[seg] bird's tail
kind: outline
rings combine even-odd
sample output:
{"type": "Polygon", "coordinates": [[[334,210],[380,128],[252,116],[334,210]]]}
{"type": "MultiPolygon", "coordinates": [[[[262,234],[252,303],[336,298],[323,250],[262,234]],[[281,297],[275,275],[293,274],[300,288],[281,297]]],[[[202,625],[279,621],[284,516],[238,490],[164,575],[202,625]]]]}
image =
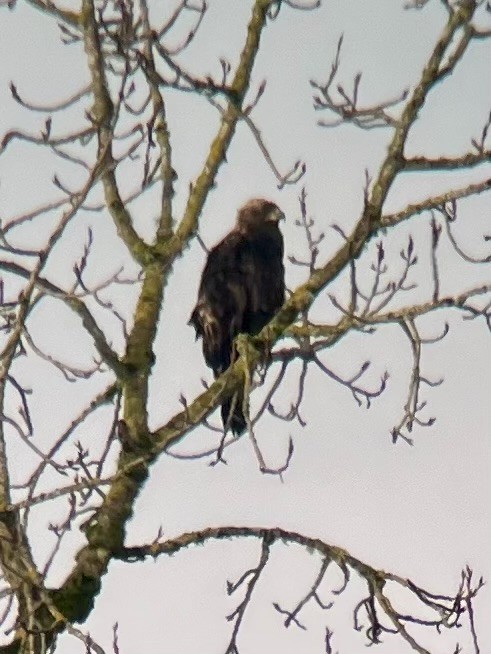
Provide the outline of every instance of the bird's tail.
{"type": "Polygon", "coordinates": [[[242,408],[243,404],[243,394],[242,390],[238,390],[232,397],[226,400],[221,407],[221,414],[225,432],[230,430],[235,436],[239,436],[246,430],[246,420],[244,416],[242,408]]]}

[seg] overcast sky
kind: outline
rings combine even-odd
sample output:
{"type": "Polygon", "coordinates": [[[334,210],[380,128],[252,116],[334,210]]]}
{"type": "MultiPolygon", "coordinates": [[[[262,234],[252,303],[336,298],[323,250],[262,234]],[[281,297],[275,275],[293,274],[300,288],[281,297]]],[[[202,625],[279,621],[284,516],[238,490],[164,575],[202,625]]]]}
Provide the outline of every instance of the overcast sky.
{"type": "MultiPolygon", "coordinates": [[[[436,417],[433,427],[413,430],[414,446],[391,443],[390,430],[402,415],[411,365],[410,346],[400,327],[385,326],[372,335],[350,334],[322,358],[333,371],[348,379],[366,359],[371,361],[365,384],[374,389],[385,370],[390,374],[387,391],[369,409],[358,408],[350,391],[312,370],[303,409],[306,428],[265,417],[256,430],[264,454],[271,466],[281,464],[291,434],[296,450],[284,479],[261,475],[247,437],[227,451],[228,465],[208,466],[209,460],[183,461],[161,456],[138,500],[127,537],[128,545],[152,541],[161,524],[167,537],[207,526],[247,524],[289,528],[343,547],[368,564],[395,572],[434,592],[456,591],[462,566],[468,564],[479,574],[491,579],[489,512],[490,473],[490,338],[483,321],[464,321],[458,312],[432,314],[418,322],[424,337],[437,336],[447,320],[451,331],[441,343],[423,346],[422,371],[430,380],[445,379],[437,388],[424,387],[425,417],[436,417]]],[[[313,103],[309,80],[326,81],[340,34],[345,33],[339,79],[349,88],[355,74],[361,70],[360,100],[365,104],[395,97],[415,83],[446,19],[442,3],[432,1],[424,11],[404,11],[400,0],[328,0],[315,12],[293,11],[285,7],[265,31],[253,78],[256,85],[267,78],[266,92],[253,115],[279,169],[286,172],[297,159],[305,160],[309,212],[325,235],[322,262],[342,243],[332,224],[349,231],[361,213],[365,170],[375,176],[391,133],[383,130],[362,131],[345,126],[330,130],[317,127],[313,103]]],[[[235,579],[258,561],[258,543],[223,542],[143,564],[112,564],[94,611],[84,628],[110,652],[113,623],[119,622],[121,651],[214,653],[223,651],[232,625],[224,620],[239,600],[225,596],[225,579],[235,579]]],[[[88,77],[81,47],[61,47],[55,22],[19,1],[15,11],[2,10],[0,20],[0,135],[10,128],[41,129],[45,116],[34,117],[11,100],[7,84],[13,79],[23,97],[47,104],[76,92],[88,77]]],[[[361,596],[342,597],[330,614],[309,605],[301,617],[308,630],[284,629],[271,601],[292,608],[311,586],[320,563],[301,550],[278,547],[239,639],[240,652],[321,652],[325,624],[335,630],[335,647],[340,653],[365,651],[363,639],[350,628],[350,611],[361,596]]],[[[179,410],[181,392],[190,400],[202,389],[200,378],[211,379],[188,323],[205,255],[196,241],[177,263],[169,284],[157,341],[149,411],[151,427],[157,427],[179,410]]],[[[491,106],[490,43],[474,44],[451,79],[433,92],[408,143],[408,154],[457,155],[470,150],[470,139],[478,136],[491,106]]],[[[229,155],[203,211],[200,235],[210,247],[232,227],[237,208],[250,197],[270,197],[286,212],[285,245],[287,255],[305,256],[305,239],[296,224],[300,186],[280,189],[246,126],[240,125],[229,155]]],[[[217,123],[217,112],[202,99],[170,92],[167,99],[177,180],[175,206],[179,218],[190,182],[199,171],[217,123]]],[[[197,76],[218,75],[220,56],[236,64],[252,4],[243,0],[212,0],[200,33],[179,61],[197,76]]],[[[107,378],[70,386],[44,362],[34,362],[32,369],[19,362],[18,375],[32,386],[44,381],[33,406],[37,445],[44,450],[107,378]]],[[[71,274],[74,257],[80,256],[89,224],[97,242],[87,275],[94,283],[123,266],[128,277],[136,272],[106,215],[80,213],[46,268],[54,281],[71,274]]],[[[54,197],[52,160],[19,144],[0,156],[0,216],[9,218],[54,197]]],[[[48,301],[37,308],[30,327],[40,346],[77,365],[89,365],[93,351],[74,317],[48,301]]],[[[484,178],[482,169],[459,175],[410,174],[392,190],[386,209],[393,210],[449,187],[484,178]]],[[[455,233],[470,254],[485,256],[482,234],[489,233],[491,198],[463,203],[455,233]]],[[[442,294],[456,293],[489,280],[489,267],[464,265],[444,240],[441,247],[442,294]]],[[[402,268],[399,252],[412,234],[421,261],[429,258],[430,227],[426,216],[395,229],[384,244],[394,279],[402,268]]],[[[43,528],[64,510],[56,502],[32,515],[34,552],[41,562],[53,541],[43,528]]],[[[491,651],[490,592],[485,586],[475,606],[482,652],[491,651]]],[[[131,207],[141,234],[150,234],[158,211],[155,194],[149,193],[131,207]]],[[[53,568],[50,583],[59,584],[68,572],[80,541],[75,534],[53,568]]],[[[80,431],[79,438],[97,452],[97,440],[112,417],[103,411],[80,431]]],[[[420,264],[410,278],[420,286],[400,299],[408,304],[428,298],[429,266],[420,264]]],[[[451,652],[457,637],[471,652],[468,636],[451,632],[440,640],[434,633],[421,639],[436,652],[451,652]]],[[[216,440],[200,426],[174,451],[199,452],[216,440]]],[[[39,228],[30,224],[16,235],[18,245],[43,244],[50,218],[39,228]]],[[[24,478],[26,462],[35,462],[16,442],[10,443],[14,482],[24,478]]],[[[276,405],[285,412],[294,397],[299,366],[294,364],[276,405]]],[[[113,295],[120,311],[130,311],[135,291],[124,286],[113,295]]],[[[326,297],[315,309],[314,318],[328,322],[336,316],[326,297]]],[[[303,279],[306,271],[287,265],[287,284],[291,289],[303,279]]],[[[82,644],[65,636],[58,649],[63,654],[84,650],[82,644]]],[[[360,262],[362,288],[370,289],[370,255],[360,262]]],[[[71,128],[77,111],[53,120],[59,133],[71,128]]],[[[341,277],[328,290],[343,301],[347,283],[341,277]]],[[[109,319],[104,327],[121,352],[122,339],[109,319]]],[[[404,644],[389,640],[378,652],[404,652],[404,644]]],[[[68,164],[60,169],[68,185],[80,179],[68,164]]],[[[130,168],[118,177],[125,191],[134,187],[130,168]]],[[[151,7],[159,23],[166,4],[155,1],[151,7]]]]}

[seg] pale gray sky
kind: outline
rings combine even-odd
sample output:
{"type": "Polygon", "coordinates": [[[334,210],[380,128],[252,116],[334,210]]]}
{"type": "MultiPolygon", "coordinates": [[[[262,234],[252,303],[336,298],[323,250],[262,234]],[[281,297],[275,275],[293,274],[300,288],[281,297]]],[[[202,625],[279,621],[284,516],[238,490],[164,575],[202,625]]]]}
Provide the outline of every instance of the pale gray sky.
{"type": "MultiPolygon", "coordinates": [[[[483,321],[466,321],[456,311],[431,315],[418,323],[425,338],[437,335],[447,319],[452,329],[443,342],[423,347],[423,373],[431,379],[445,378],[441,387],[423,389],[427,417],[436,416],[434,427],[413,430],[414,447],[391,443],[390,430],[402,415],[411,363],[409,342],[399,327],[387,326],[372,335],[350,334],[322,359],[343,378],[354,374],[365,359],[373,361],[366,382],[374,388],[385,369],[391,373],[387,391],[367,410],[356,405],[349,391],[313,371],[309,374],[303,414],[307,428],[265,417],[257,429],[262,450],[272,466],[281,464],[291,434],[296,452],[283,480],[261,475],[246,437],[227,451],[228,466],[208,467],[207,460],[179,461],[161,456],[137,502],[127,544],[150,542],[161,524],[167,537],[207,526],[247,524],[284,527],[340,545],[365,562],[405,576],[435,593],[457,589],[461,567],[467,564],[487,579],[491,578],[489,514],[490,471],[490,338],[483,321]]],[[[340,33],[345,36],[339,78],[349,89],[353,75],[362,70],[360,101],[368,103],[395,97],[415,82],[446,18],[442,3],[432,1],[424,11],[404,11],[402,0],[328,0],[317,12],[297,12],[285,7],[265,31],[254,75],[255,84],[267,78],[266,93],[253,115],[278,167],[285,172],[298,157],[305,161],[309,212],[325,234],[322,262],[341,245],[332,223],[349,230],[361,213],[365,169],[375,175],[390,136],[387,130],[361,131],[347,125],[331,130],[317,128],[309,80],[326,81],[340,33]]],[[[86,628],[96,641],[111,651],[112,625],[119,621],[121,652],[222,652],[232,625],[224,620],[240,599],[226,597],[225,579],[236,579],[258,560],[258,543],[225,542],[187,551],[169,559],[132,565],[112,564],[86,628]]],[[[56,23],[19,1],[15,11],[1,10],[0,28],[0,136],[10,127],[39,130],[45,121],[24,111],[9,97],[8,84],[12,79],[23,96],[38,103],[51,103],[76,91],[88,77],[80,47],[60,47],[56,23]]],[[[309,605],[300,618],[309,630],[285,629],[271,602],[291,608],[313,584],[319,562],[304,552],[277,547],[275,556],[245,622],[239,642],[241,652],[321,652],[325,624],[335,630],[334,647],[342,653],[365,652],[364,640],[350,628],[351,607],[362,597],[347,593],[329,613],[309,605]]],[[[201,377],[211,380],[188,322],[205,256],[196,242],[176,265],[169,285],[155,350],[157,357],[150,400],[150,424],[157,427],[179,410],[181,392],[190,400],[201,390],[201,377]]],[[[408,150],[411,154],[457,155],[470,149],[470,138],[478,136],[491,107],[490,43],[475,44],[450,80],[433,92],[410,139],[408,150]]],[[[266,195],[278,203],[288,216],[284,231],[287,254],[301,257],[306,251],[301,231],[295,227],[300,186],[280,190],[247,128],[242,125],[203,212],[201,236],[210,246],[231,228],[237,207],[250,197],[266,195]]],[[[189,183],[199,170],[217,123],[217,112],[202,99],[171,92],[167,100],[177,181],[176,216],[184,205],[189,183]]],[[[33,405],[37,443],[44,451],[105,379],[70,386],[44,362],[18,362],[19,377],[39,392],[33,405]]],[[[199,36],[180,59],[196,76],[219,73],[218,57],[236,62],[252,4],[243,0],[213,0],[199,36]]],[[[17,144],[0,157],[0,217],[10,217],[58,195],[50,181],[54,172],[51,158],[17,144]]],[[[84,213],[70,227],[47,269],[55,281],[70,273],[74,257],[81,254],[88,224],[93,227],[96,244],[87,277],[96,283],[124,264],[128,276],[135,272],[106,215],[84,213]]],[[[94,351],[75,318],[53,301],[40,304],[32,318],[32,333],[43,348],[76,365],[89,365],[94,351]]],[[[411,174],[390,193],[389,208],[394,210],[446,188],[484,177],[480,169],[460,175],[411,174]]],[[[463,203],[455,233],[470,254],[485,255],[482,233],[490,233],[491,197],[463,203]]],[[[489,267],[463,265],[444,241],[441,248],[442,293],[455,293],[489,280],[489,267]]],[[[384,245],[395,276],[402,266],[398,253],[412,233],[420,260],[428,259],[430,232],[427,216],[395,229],[384,245]]],[[[36,557],[42,561],[53,541],[43,528],[64,512],[62,504],[53,503],[32,513],[32,531],[36,557]]],[[[475,606],[482,653],[491,651],[490,592],[486,586],[475,606]]],[[[132,205],[140,232],[150,234],[159,208],[151,192],[132,205]]],[[[422,634],[421,641],[436,652],[451,652],[457,638],[471,652],[468,635],[452,632],[446,635],[422,634]]],[[[109,411],[88,422],[78,436],[97,453],[99,433],[111,418],[109,411]]],[[[52,571],[51,584],[61,582],[81,541],[74,535],[52,571]]],[[[13,478],[24,479],[26,466],[36,459],[12,438],[13,478]]],[[[428,298],[428,265],[421,263],[412,275],[421,287],[400,299],[408,303],[428,298]]],[[[199,452],[215,441],[200,427],[183,442],[180,451],[199,452]]],[[[48,219],[41,229],[29,225],[17,234],[18,245],[44,244],[48,219]]],[[[275,404],[287,411],[300,366],[294,366],[275,404]]],[[[135,291],[125,286],[115,292],[114,301],[122,312],[130,311],[135,291]]],[[[115,321],[96,313],[117,348],[123,346],[115,321]]],[[[313,311],[317,319],[329,320],[335,315],[325,295],[313,311]]],[[[73,127],[77,110],[66,117],[56,116],[53,124],[60,133],[73,127]]],[[[70,165],[56,166],[65,183],[76,185],[80,178],[70,165]]],[[[63,654],[84,650],[82,644],[65,636],[58,647],[63,654]]],[[[360,263],[361,286],[370,287],[369,255],[360,263]]],[[[302,271],[287,265],[287,284],[293,288],[302,278],[302,271]]],[[[130,169],[120,171],[121,184],[128,192],[136,183],[130,169]]],[[[342,277],[328,290],[342,300],[347,285],[342,277]]],[[[389,638],[380,653],[410,651],[389,638]]],[[[161,21],[164,3],[153,0],[152,11],[161,21]]]]}

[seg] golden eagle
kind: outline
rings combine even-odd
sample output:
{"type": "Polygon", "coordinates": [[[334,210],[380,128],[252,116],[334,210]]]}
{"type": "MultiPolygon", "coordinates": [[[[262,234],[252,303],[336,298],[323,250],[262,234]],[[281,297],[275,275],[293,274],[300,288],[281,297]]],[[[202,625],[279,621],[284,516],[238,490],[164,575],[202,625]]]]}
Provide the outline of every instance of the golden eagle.
{"type": "MultiPolygon", "coordinates": [[[[283,240],[278,223],[285,216],[274,203],[263,199],[253,199],[246,203],[238,212],[235,228],[210,251],[202,274],[197,303],[188,322],[196,329],[196,338],[202,337],[204,359],[216,377],[226,370],[234,360],[233,340],[239,333],[256,334],[269,322],[275,313],[283,304],[285,291],[283,257],[283,240]]],[[[221,411],[225,431],[231,429],[234,434],[239,435],[245,430],[246,424],[242,409],[243,397],[239,391],[234,398],[228,399],[222,404],[221,411]]]]}

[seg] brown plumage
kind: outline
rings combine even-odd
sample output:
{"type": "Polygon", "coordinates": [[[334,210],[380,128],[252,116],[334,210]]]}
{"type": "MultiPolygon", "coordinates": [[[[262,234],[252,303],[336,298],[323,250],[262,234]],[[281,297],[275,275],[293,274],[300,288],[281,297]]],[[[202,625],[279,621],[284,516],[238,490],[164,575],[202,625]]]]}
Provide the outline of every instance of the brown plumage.
{"type": "MultiPolygon", "coordinates": [[[[239,211],[235,228],[210,251],[202,274],[197,303],[189,321],[196,329],[196,338],[201,337],[203,341],[203,354],[206,362],[217,377],[230,366],[233,360],[233,340],[240,333],[255,335],[268,323],[284,301],[283,239],[277,223],[285,216],[274,203],[263,199],[254,199],[245,204],[239,211]]],[[[225,430],[231,429],[234,434],[241,434],[245,429],[246,423],[242,410],[243,394],[239,391],[234,398],[225,401],[222,407],[222,417],[225,430]]]]}

